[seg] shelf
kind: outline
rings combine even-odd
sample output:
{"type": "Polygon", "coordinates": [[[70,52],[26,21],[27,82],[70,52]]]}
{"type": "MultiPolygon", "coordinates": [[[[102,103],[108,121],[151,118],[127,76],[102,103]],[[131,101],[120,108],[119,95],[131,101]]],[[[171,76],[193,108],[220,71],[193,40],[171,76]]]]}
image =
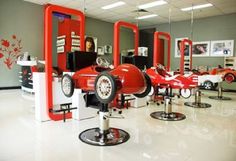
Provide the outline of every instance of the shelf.
{"type": "Polygon", "coordinates": [[[17,64],[23,66],[33,66],[37,65],[37,61],[17,61],[17,64]]]}

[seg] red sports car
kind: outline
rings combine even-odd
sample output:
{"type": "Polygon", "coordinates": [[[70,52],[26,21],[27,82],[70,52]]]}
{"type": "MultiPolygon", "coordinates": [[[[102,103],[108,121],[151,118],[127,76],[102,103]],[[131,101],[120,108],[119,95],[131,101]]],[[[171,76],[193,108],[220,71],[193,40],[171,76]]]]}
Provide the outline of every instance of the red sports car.
{"type": "Polygon", "coordinates": [[[185,98],[187,98],[191,96],[191,90],[189,89],[195,88],[197,85],[197,83],[193,81],[195,79],[192,79],[192,80],[178,74],[173,76],[172,76],[166,72],[165,68],[160,64],[159,63],[156,67],[152,67],[146,70],[146,74],[150,77],[152,84],[153,87],[156,88],[167,88],[176,89],[180,89],[180,95],[185,98]]]}
{"type": "Polygon", "coordinates": [[[115,98],[116,94],[120,93],[125,94],[133,94],[139,97],[144,97],[150,92],[151,88],[151,83],[149,78],[146,74],[141,72],[136,66],[129,64],[124,64],[120,65],[116,68],[112,69],[108,67],[106,61],[101,58],[97,58],[97,64],[99,65],[94,65],[86,67],[75,72],[72,76],[65,74],[62,78],[62,89],[64,94],[70,98],[73,94],[74,88],[79,88],[86,92],[95,91],[95,94],[101,103],[109,103],[115,98]]]}
{"type": "Polygon", "coordinates": [[[209,71],[209,74],[216,75],[222,75],[222,79],[228,83],[231,83],[236,81],[236,70],[229,68],[224,68],[219,65],[218,68],[215,68],[209,71]]]}

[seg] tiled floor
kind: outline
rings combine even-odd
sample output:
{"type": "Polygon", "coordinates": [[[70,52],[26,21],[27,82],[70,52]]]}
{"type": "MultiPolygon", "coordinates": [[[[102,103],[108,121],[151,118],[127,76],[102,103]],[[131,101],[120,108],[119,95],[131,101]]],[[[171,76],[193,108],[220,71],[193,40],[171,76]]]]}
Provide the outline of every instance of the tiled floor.
{"type": "Polygon", "coordinates": [[[185,100],[176,98],[173,102],[173,110],[178,111],[185,114],[187,118],[185,120],[176,122],[167,122],[153,119],[149,116],[151,112],[156,111],[163,110],[163,105],[160,106],[152,105],[143,108],[123,110],[124,119],[111,119],[111,126],[123,129],[130,133],[131,137],[129,141],[121,145],[110,147],[100,147],[92,146],[82,143],[78,138],[78,134],[84,130],[98,125],[98,117],[88,120],[81,121],[69,120],[65,123],[61,121],[57,122],[52,121],[41,123],[34,120],[34,101],[30,99],[30,95],[24,94],[19,90],[9,90],[5,91],[0,91],[0,161],[96,161],[170,161],[236,161],[236,93],[224,94],[234,99],[230,101],[219,101],[207,99],[208,95],[216,95],[216,92],[205,92],[202,101],[212,104],[212,107],[208,109],[195,109],[183,106],[185,100]]]}

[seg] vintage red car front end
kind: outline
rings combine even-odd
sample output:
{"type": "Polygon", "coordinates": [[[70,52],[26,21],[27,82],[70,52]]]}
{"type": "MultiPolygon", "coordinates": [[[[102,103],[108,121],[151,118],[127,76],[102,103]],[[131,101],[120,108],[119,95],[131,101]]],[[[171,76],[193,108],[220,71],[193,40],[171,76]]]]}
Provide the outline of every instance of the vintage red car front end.
{"type": "Polygon", "coordinates": [[[146,81],[144,76],[142,72],[135,66],[131,64],[123,64],[121,65],[120,65],[115,69],[110,72],[117,80],[118,89],[117,91],[118,93],[129,94],[141,93],[145,91],[146,87],[146,81]]]}
{"type": "Polygon", "coordinates": [[[113,69],[96,65],[93,65],[82,69],[74,73],[72,77],[68,75],[64,75],[62,81],[63,86],[65,87],[63,91],[66,96],[71,97],[73,93],[74,88],[78,88],[83,90],[85,92],[95,92],[96,95],[99,101],[103,103],[110,103],[114,99],[116,94],[136,94],[137,97],[143,97],[147,95],[150,91],[151,86],[151,82],[149,82],[149,78],[143,73],[135,66],[131,64],[122,64],[113,69]]]}
{"type": "Polygon", "coordinates": [[[74,88],[79,88],[85,91],[94,91],[94,86],[95,80],[99,73],[103,71],[108,71],[111,69],[103,67],[102,67],[95,65],[93,65],[80,70],[76,72],[75,73],[72,77],[72,78],[74,81],[74,88]]]}
{"type": "Polygon", "coordinates": [[[105,68],[97,66],[96,65],[85,68],[76,72],[72,77],[74,81],[74,86],[75,88],[79,88],[85,91],[94,91],[94,86],[96,77],[102,72],[106,71],[107,72],[114,76],[117,86],[117,93],[131,94],[136,93],[140,93],[144,91],[146,87],[146,84],[145,79],[143,74],[138,68],[133,65],[129,64],[123,64],[112,70],[108,68],[105,68]]]}

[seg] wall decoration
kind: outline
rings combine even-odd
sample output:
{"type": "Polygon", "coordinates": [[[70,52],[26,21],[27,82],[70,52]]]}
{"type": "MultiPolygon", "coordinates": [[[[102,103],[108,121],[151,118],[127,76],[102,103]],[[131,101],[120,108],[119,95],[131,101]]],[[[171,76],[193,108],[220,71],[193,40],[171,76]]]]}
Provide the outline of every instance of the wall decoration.
{"type": "Polygon", "coordinates": [[[234,40],[220,40],[218,41],[211,41],[211,54],[209,55],[213,56],[217,56],[215,57],[220,56],[218,57],[225,56],[233,56],[234,42],[234,40]]]}
{"type": "Polygon", "coordinates": [[[200,42],[193,42],[193,57],[209,56],[210,50],[210,41],[204,41],[200,42]]]}
{"type": "Polygon", "coordinates": [[[104,55],[104,47],[103,46],[99,46],[97,51],[98,55],[104,55]]]}
{"type": "MultiPolygon", "coordinates": [[[[184,39],[188,39],[188,37],[185,37],[181,38],[176,38],[175,41],[175,57],[180,57],[180,45],[182,40],[184,39]]],[[[189,55],[189,51],[188,53],[189,49],[189,46],[187,45],[186,44],[185,53],[186,56],[189,55]]]]}
{"type": "Polygon", "coordinates": [[[97,50],[98,44],[97,46],[98,42],[98,39],[95,37],[93,37],[95,46],[95,52],[97,52],[97,50]]]}
{"type": "Polygon", "coordinates": [[[146,47],[138,47],[138,55],[143,56],[148,56],[148,48],[146,47]]]}
{"type": "Polygon", "coordinates": [[[1,59],[5,60],[3,61],[6,66],[8,69],[12,69],[12,68],[16,63],[17,59],[21,53],[22,48],[23,48],[21,44],[21,39],[19,39],[15,36],[17,35],[12,35],[12,40],[10,41],[5,39],[1,39],[0,50],[0,61],[1,59]]]}
{"type": "Polygon", "coordinates": [[[86,52],[97,52],[97,41],[98,41],[96,37],[89,36],[85,36],[85,48],[86,52]]]}
{"type": "MultiPolygon", "coordinates": [[[[148,48],[146,47],[138,47],[138,55],[141,56],[148,56],[148,48]]],[[[125,51],[126,54],[125,55],[129,56],[134,55],[135,50],[133,49],[129,49],[125,51]]]]}
{"type": "Polygon", "coordinates": [[[107,54],[112,54],[112,46],[110,45],[105,45],[104,48],[104,53],[107,54]]]}

